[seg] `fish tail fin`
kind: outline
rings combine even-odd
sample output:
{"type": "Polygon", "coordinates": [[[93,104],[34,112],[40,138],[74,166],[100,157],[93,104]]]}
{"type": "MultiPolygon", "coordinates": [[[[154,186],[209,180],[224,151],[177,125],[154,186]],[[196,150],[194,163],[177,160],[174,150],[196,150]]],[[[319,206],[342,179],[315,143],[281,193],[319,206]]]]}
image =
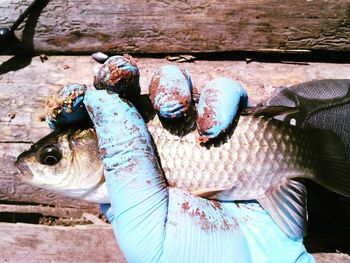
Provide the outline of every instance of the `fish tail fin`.
{"type": "Polygon", "coordinates": [[[316,155],[316,174],[314,178],[312,178],[315,182],[332,191],[336,193],[340,194],[344,196],[350,197],[350,161],[346,157],[345,153],[344,146],[340,138],[334,133],[328,130],[311,130],[311,137],[313,141],[313,148],[316,155]]]}

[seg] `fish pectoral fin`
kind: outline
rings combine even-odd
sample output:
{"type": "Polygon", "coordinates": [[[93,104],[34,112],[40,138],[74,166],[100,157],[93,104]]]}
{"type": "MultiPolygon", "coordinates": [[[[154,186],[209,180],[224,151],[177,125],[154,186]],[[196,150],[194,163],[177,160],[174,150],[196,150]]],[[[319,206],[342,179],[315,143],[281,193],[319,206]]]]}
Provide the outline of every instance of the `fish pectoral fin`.
{"type": "Polygon", "coordinates": [[[240,113],[240,115],[248,115],[259,116],[274,117],[279,115],[295,113],[299,111],[300,110],[296,107],[278,106],[257,106],[253,107],[248,107],[243,109],[240,113]]]}
{"type": "Polygon", "coordinates": [[[228,189],[220,188],[203,188],[198,190],[190,191],[192,194],[205,198],[211,199],[211,197],[223,191],[228,189]]]}
{"type": "Polygon", "coordinates": [[[287,184],[281,185],[275,190],[268,193],[264,197],[257,200],[264,209],[269,213],[271,217],[274,221],[288,237],[292,239],[296,239],[304,237],[306,233],[307,218],[306,199],[306,187],[301,183],[294,180],[289,180],[287,184]]]}

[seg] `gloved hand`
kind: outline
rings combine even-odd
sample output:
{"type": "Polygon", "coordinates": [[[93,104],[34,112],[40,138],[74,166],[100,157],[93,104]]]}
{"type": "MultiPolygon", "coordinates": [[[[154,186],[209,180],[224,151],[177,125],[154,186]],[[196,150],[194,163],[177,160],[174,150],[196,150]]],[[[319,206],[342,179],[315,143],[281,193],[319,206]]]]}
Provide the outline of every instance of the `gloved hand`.
{"type": "MultiPolygon", "coordinates": [[[[215,202],[195,196],[183,190],[167,187],[165,179],[155,153],[150,136],[143,120],[133,105],[118,95],[102,90],[88,90],[85,95],[84,102],[97,131],[101,156],[103,161],[108,192],[111,204],[101,205],[102,209],[112,224],[120,248],[129,262],[314,262],[312,256],[307,253],[301,240],[291,240],[278,228],[267,213],[256,202],[245,202],[237,204],[232,202],[215,202]]],[[[205,87],[199,100],[197,119],[202,142],[216,137],[226,129],[236,114],[239,104],[243,101],[242,105],[246,104],[247,98],[245,91],[237,83],[225,78],[214,81],[205,87]],[[204,118],[212,120],[209,124],[204,118]],[[219,86],[226,87],[220,91],[219,86]]],[[[177,92],[166,89],[174,84],[168,73],[175,69],[161,69],[152,79],[151,86],[157,86],[156,90],[150,92],[153,105],[164,117],[178,117],[185,113],[191,91],[191,84],[189,78],[177,87],[177,92]],[[165,85],[165,89],[159,89],[165,85]]]]}
{"type": "MultiPolygon", "coordinates": [[[[350,121],[350,79],[325,79],[321,80],[315,80],[298,84],[290,87],[280,87],[275,95],[262,103],[265,106],[286,106],[298,108],[298,111],[282,116],[277,116],[281,120],[305,128],[330,130],[339,135],[345,147],[346,156],[350,161],[350,121]]],[[[350,243],[350,198],[332,192],[310,181],[305,181],[308,195],[308,230],[307,241],[314,246],[314,244],[322,244],[321,250],[342,250],[349,253],[349,249],[342,249],[350,243]]]]}

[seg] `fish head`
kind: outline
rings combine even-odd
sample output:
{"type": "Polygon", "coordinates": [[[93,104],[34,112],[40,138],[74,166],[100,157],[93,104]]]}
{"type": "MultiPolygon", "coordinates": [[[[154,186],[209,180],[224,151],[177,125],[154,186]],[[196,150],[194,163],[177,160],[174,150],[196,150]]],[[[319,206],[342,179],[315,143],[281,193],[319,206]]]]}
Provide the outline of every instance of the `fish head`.
{"type": "Polygon", "coordinates": [[[20,172],[19,178],[23,181],[35,186],[62,193],[67,196],[81,198],[79,199],[89,200],[88,196],[95,192],[104,183],[103,168],[98,149],[98,143],[95,131],[92,129],[69,131],[61,132],[53,132],[43,138],[36,143],[28,150],[19,155],[15,164],[20,172]]]}

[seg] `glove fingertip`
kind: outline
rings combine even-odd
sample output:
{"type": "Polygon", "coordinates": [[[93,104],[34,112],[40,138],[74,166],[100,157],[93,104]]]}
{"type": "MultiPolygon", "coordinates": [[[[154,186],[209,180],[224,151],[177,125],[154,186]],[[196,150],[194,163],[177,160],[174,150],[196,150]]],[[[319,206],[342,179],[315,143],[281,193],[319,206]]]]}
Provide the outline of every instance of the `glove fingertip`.
{"type": "Polygon", "coordinates": [[[200,135],[199,140],[204,143],[211,139],[218,137],[222,133],[231,125],[240,107],[246,107],[248,102],[248,97],[247,93],[239,83],[229,78],[222,77],[213,80],[206,84],[202,89],[197,108],[197,118],[196,118],[198,130],[200,135]]]}
{"type": "Polygon", "coordinates": [[[109,90],[129,99],[139,96],[141,91],[139,80],[140,73],[136,63],[135,59],[129,55],[125,55],[123,56],[113,56],[107,59],[101,67],[99,71],[95,74],[94,79],[94,86],[98,89],[104,89],[109,90]]]}
{"type": "Polygon", "coordinates": [[[86,92],[87,88],[85,85],[79,84],[74,83],[74,84],[65,85],[54,97],[50,98],[46,105],[47,116],[46,117],[46,121],[52,130],[58,130],[74,126],[87,124],[86,125],[92,124],[91,123],[89,116],[83,103],[84,96],[86,92]]]}
{"type": "Polygon", "coordinates": [[[191,103],[192,99],[192,82],[190,77],[189,72],[177,66],[173,65],[165,65],[154,72],[150,82],[149,88],[149,92],[151,99],[152,104],[154,109],[159,112],[159,115],[166,118],[177,118],[183,116],[188,109],[191,103]]]}

